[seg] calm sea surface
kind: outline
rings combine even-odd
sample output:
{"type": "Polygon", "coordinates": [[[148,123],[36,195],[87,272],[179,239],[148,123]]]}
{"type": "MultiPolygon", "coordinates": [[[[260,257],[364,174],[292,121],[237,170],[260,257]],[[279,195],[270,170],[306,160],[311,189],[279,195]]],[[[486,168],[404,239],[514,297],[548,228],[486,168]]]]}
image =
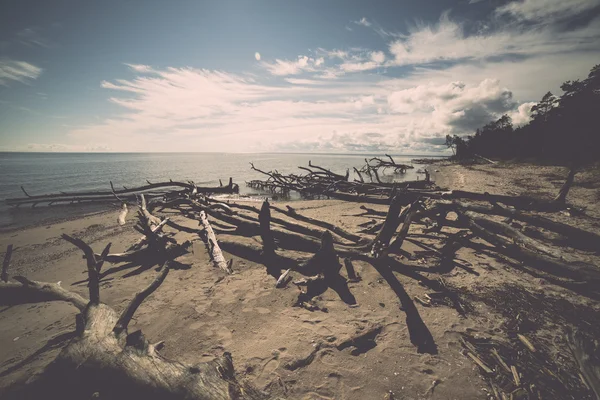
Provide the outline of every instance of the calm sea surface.
{"type": "MultiPolygon", "coordinates": [[[[62,191],[110,190],[109,180],[113,182],[116,188],[123,186],[131,187],[144,185],[146,181],[157,182],[171,179],[182,181],[192,180],[201,186],[216,186],[221,178],[225,185],[230,176],[239,185],[241,194],[257,194],[256,189],[247,188],[244,182],[265,177],[250,169],[250,161],[259,169],[267,171],[276,170],[282,173],[298,172],[297,166],[307,166],[309,161],[343,175],[347,168],[364,166],[364,158],[375,155],[274,154],[182,153],[0,153],[0,227],[13,227],[30,223],[35,219],[47,220],[51,217],[60,218],[69,213],[93,211],[93,205],[48,207],[39,205],[33,209],[28,205],[17,209],[5,205],[3,199],[24,196],[20,189],[22,184],[31,196],[62,191]]],[[[416,179],[416,167],[403,175],[386,176],[386,180],[407,180],[416,179]]],[[[410,164],[410,160],[419,156],[394,156],[396,162],[410,164]]]]}

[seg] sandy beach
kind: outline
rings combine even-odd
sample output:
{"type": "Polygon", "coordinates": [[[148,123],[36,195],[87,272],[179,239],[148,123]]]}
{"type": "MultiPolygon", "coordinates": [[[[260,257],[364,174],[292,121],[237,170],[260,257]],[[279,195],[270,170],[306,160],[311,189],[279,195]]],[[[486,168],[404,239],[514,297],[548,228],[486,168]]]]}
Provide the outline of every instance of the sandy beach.
{"type": "MultiPolygon", "coordinates": [[[[396,399],[488,399],[492,394],[483,372],[464,352],[460,334],[509,341],[510,325],[524,317],[533,325],[526,335],[544,359],[553,360],[577,388],[572,398],[593,398],[580,380],[565,341],[565,328],[572,325],[581,326],[596,334],[600,333],[600,302],[554,284],[506,262],[469,248],[461,248],[455,257],[469,268],[456,268],[442,278],[457,294],[467,313],[463,316],[451,305],[426,306],[415,300],[418,312],[434,339],[438,354],[420,354],[411,342],[404,310],[400,307],[398,294],[371,265],[357,261],[353,264],[363,280],[348,284],[358,306],[349,306],[330,288],[316,300],[327,312],[292,306],[300,293],[294,284],[276,290],[274,279],[266,273],[264,266],[225,252],[225,258],[233,260],[234,275],[226,276],[210,262],[205,246],[196,233],[176,232],[175,239],[193,241],[191,252],[177,259],[184,267],[171,271],[162,285],[139,308],[129,330],[142,329],[151,343],[165,340],[164,357],[192,363],[209,360],[226,351],[231,352],[239,381],[246,381],[275,398],[306,399],[381,399],[391,394],[396,399]],[[369,343],[342,349],[322,344],[335,343],[375,326],[382,327],[369,343]],[[289,363],[315,352],[313,361],[294,369],[289,363]]],[[[0,232],[0,250],[12,243],[15,248],[8,275],[22,275],[37,281],[60,282],[63,287],[87,297],[85,264],[80,251],[59,237],[64,233],[84,240],[98,252],[111,241],[113,253],[124,251],[141,237],[133,228],[136,219],[130,216],[123,227],[117,223],[118,210],[109,210],[74,219],[0,232]]],[[[0,308],[0,395],[10,387],[21,384],[54,359],[74,329],[76,309],[67,303],[53,302],[0,308]]],[[[446,163],[431,165],[432,179],[439,187],[511,195],[526,195],[551,199],[562,185],[569,170],[561,167],[507,164],[463,166],[446,163]]],[[[578,174],[567,199],[575,206],[586,208],[585,216],[571,215],[568,211],[550,214],[548,218],[600,233],[600,168],[591,168],[578,174]]],[[[156,266],[132,266],[112,264],[103,267],[111,273],[101,282],[101,300],[119,312],[135,292],[148,285],[157,275],[156,266]]],[[[360,204],[333,200],[295,201],[292,206],[303,215],[328,221],[356,234],[361,229],[358,225],[375,218],[360,216],[360,204]]],[[[430,274],[431,253],[407,241],[402,248],[411,256],[403,259],[404,270],[394,275],[409,298],[424,298],[429,291],[422,283],[423,279],[436,279],[440,274],[430,274]]],[[[600,257],[592,253],[564,247],[565,255],[598,266],[600,257]]],[[[181,225],[196,229],[199,224],[167,209],[156,216],[168,216],[181,225]]],[[[258,246],[259,237],[242,238],[216,233],[219,240],[243,240],[258,246]]],[[[422,225],[411,226],[410,235],[422,234],[422,225]]],[[[423,243],[434,245],[437,241],[420,238],[423,243]]],[[[368,206],[386,212],[387,206],[368,206]]],[[[282,207],[289,203],[275,202],[282,207]]]]}

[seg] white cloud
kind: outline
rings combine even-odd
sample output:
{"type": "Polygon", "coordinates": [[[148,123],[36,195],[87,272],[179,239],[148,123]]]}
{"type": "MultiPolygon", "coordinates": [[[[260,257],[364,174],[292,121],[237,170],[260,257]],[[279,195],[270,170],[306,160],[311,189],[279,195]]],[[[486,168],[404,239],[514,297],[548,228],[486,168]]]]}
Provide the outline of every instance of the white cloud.
{"type": "Polygon", "coordinates": [[[548,19],[566,19],[583,13],[600,6],[600,0],[519,0],[517,1],[512,1],[496,9],[496,14],[507,14],[521,20],[543,20],[548,21],[548,19]]]}
{"type": "Polygon", "coordinates": [[[527,124],[531,119],[531,108],[538,103],[535,102],[527,102],[520,105],[517,110],[512,112],[508,114],[511,118],[514,126],[521,126],[527,124]]]}
{"type": "Polygon", "coordinates": [[[375,51],[371,52],[371,60],[376,63],[378,64],[382,64],[385,60],[386,57],[384,52],[382,51],[375,51]]]}
{"type": "Polygon", "coordinates": [[[387,64],[393,66],[424,64],[440,61],[483,60],[490,58],[500,59],[504,57],[546,55],[566,52],[599,50],[600,19],[596,18],[588,26],[566,32],[557,33],[552,26],[532,26],[528,29],[509,29],[511,25],[499,30],[468,35],[462,25],[450,19],[447,13],[442,16],[436,25],[422,25],[412,30],[409,35],[389,43],[389,51],[395,58],[387,64]]]}
{"type": "Polygon", "coordinates": [[[261,54],[259,52],[255,52],[255,56],[254,54],[256,60],[259,61],[261,60],[261,54]]]}
{"type": "Polygon", "coordinates": [[[0,85],[6,85],[11,81],[15,81],[23,83],[27,83],[38,78],[43,70],[35,65],[23,61],[19,61],[8,59],[0,59],[0,85]]]}
{"type": "Polygon", "coordinates": [[[135,72],[142,73],[149,73],[153,71],[152,67],[148,66],[149,65],[135,64],[131,64],[125,63],[129,68],[135,72]]]}
{"type": "Polygon", "coordinates": [[[417,86],[392,92],[387,98],[389,110],[394,113],[406,114],[419,113],[430,113],[432,125],[436,127],[437,132],[460,134],[470,133],[477,128],[507,112],[514,110],[516,105],[510,90],[502,86],[497,80],[486,79],[475,85],[468,85],[463,82],[456,82],[440,85],[429,84],[417,86]]]}
{"type": "Polygon", "coordinates": [[[284,80],[289,83],[296,85],[317,85],[324,84],[327,82],[320,80],[309,79],[293,78],[285,78],[284,80]]]}
{"type": "Polygon", "coordinates": [[[272,74],[282,76],[299,74],[303,72],[310,72],[315,71],[315,67],[320,66],[325,61],[321,58],[316,60],[310,57],[301,55],[297,60],[292,61],[276,59],[274,63],[263,62],[263,66],[272,74]]]}
{"type": "Polygon", "coordinates": [[[364,17],[357,21],[353,21],[355,24],[360,25],[365,27],[369,27],[373,24],[364,17]]]}

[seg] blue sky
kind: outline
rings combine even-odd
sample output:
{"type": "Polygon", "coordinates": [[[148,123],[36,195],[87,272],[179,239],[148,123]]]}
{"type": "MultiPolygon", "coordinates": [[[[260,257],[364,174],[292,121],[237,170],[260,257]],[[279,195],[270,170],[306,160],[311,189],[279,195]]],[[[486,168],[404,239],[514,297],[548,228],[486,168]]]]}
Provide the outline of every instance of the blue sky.
{"type": "Polygon", "coordinates": [[[257,151],[426,153],[441,151],[445,134],[466,134],[506,112],[517,125],[527,122],[531,105],[549,90],[559,94],[559,85],[566,80],[585,77],[591,66],[600,62],[600,0],[583,0],[337,1],[54,1],[4,0],[0,18],[0,150],[17,151],[208,151],[253,152],[257,151]]]}

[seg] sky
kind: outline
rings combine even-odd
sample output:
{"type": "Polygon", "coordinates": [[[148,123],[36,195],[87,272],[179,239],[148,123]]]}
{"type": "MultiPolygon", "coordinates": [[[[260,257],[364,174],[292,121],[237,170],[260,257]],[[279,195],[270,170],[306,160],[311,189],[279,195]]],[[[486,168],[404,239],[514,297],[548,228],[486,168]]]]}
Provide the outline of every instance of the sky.
{"type": "Polygon", "coordinates": [[[283,152],[433,154],[448,151],[443,144],[446,134],[466,135],[506,113],[512,117],[515,126],[528,123],[531,106],[549,90],[558,95],[563,81],[585,78],[590,69],[600,62],[600,0],[424,0],[327,0],[163,1],[3,0],[0,15],[0,151],[225,152],[283,152]]]}

